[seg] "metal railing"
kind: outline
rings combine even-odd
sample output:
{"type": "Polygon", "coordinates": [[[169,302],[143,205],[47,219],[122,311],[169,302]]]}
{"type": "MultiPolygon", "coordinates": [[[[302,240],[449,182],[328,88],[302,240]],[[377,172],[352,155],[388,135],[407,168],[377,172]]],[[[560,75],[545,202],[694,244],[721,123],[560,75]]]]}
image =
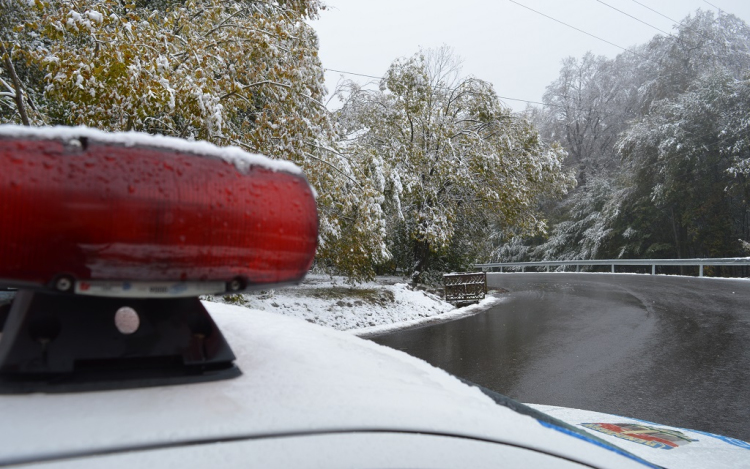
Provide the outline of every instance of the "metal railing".
{"type": "Polygon", "coordinates": [[[460,302],[481,300],[485,298],[487,291],[487,287],[486,272],[476,272],[474,273],[455,273],[443,275],[445,299],[450,302],[460,302]]]}
{"type": "Polygon", "coordinates": [[[474,268],[485,270],[499,268],[502,273],[504,268],[521,268],[523,273],[527,267],[546,267],[549,273],[550,267],[569,266],[575,266],[578,273],[581,266],[593,266],[610,265],[612,274],[616,272],[615,266],[651,266],[651,274],[656,275],[656,266],[699,266],[699,276],[704,277],[704,266],[733,266],[737,267],[750,266],[750,257],[746,258],[706,258],[684,259],[616,259],[549,261],[523,262],[510,262],[496,263],[474,264],[474,268]]]}

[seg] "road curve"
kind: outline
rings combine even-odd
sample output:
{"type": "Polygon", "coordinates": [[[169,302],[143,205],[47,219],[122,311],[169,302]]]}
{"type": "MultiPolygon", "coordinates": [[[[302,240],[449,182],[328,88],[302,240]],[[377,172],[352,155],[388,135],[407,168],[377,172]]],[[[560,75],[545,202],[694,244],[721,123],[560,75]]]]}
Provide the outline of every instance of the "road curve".
{"type": "Polygon", "coordinates": [[[447,323],[394,333],[373,340],[419,357],[452,373],[525,402],[579,408],[632,417],[750,440],[750,281],[744,280],[615,274],[534,273],[488,274],[488,287],[508,290],[500,304],[484,313],[447,323]]]}

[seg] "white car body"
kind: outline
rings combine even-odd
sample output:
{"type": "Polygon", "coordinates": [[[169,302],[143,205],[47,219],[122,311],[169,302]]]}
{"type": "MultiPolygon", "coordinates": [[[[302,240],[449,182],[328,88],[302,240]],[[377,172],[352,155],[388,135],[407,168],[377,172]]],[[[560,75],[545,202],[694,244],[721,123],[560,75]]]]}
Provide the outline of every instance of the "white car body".
{"type": "Polygon", "coordinates": [[[583,428],[595,435],[620,447],[629,452],[640,456],[655,464],[669,468],[750,468],[750,443],[724,436],[700,431],[667,426],[647,421],[589,411],[544,405],[529,405],[532,407],[553,417],[579,428],[583,428]],[[632,424],[646,431],[653,429],[686,437],[690,440],[672,448],[657,441],[650,441],[639,438],[639,430],[632,434],[610,432],[602,428],[602,424],[632,424]]]}
{"type": "MultiPolygon", "coordinates": [[[[193,467],[251,467],[274,468],[309,467],[341,468],[374,467],[384,468],[583,467],[619,468],[666,467],[750,467],[750,453],[747,448],[713,437],[684,430],[694,442],[666,451],[591,432],[591,438],[501,406],[477,388],[467,385],[452,376],[413,357],[347,334],[312,325],[300,320],[222,304],[205,303],[235,353],[242,377],[214,382],[123,390],[0,396],[1,433],[0,466],[72,468],[193,467]],[[627,450],[629,454],[603,444],[595,436],[627,450]]],[[[574,424],[596,421],[623,421],[621,417],[544,407],[545,411],[574,424]]]]}

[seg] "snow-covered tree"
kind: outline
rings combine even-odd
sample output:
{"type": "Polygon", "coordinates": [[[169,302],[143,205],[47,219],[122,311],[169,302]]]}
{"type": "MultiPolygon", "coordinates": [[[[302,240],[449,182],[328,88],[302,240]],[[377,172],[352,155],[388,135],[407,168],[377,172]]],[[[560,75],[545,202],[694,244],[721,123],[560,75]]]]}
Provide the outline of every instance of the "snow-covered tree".
{"type": "MultiPolygon", "coordinates": [[[[235,145],[250,151],[290,160],[301,166],[318,194],[320,221],[319,263],[358,278],[371,274],[371,260],[385,252],[378,191],[366,181],[358,181],[360,169],[335,148],[336,128],[321,100],[325,93],[323,72],[318,56],[317,37],[307,20],[315,18],[323,5],[319,0],[161,0],[153,2],[138,0],[1,0],[0,30],[3,47],[2,59],[10,58],[21,80],[31,124],[85,125],[113,131],[134,130],[209,141],[221,145],[235,145]]],[[[18,122],[22,120],[9,67],[2,67],[0,77],[0,122],[18,122]]]]}
{"type": "Polygon", "coordinates": [[[28,125],[43,123],[40,113],[37,109],[37,103],[42,103],[43,73],[40,67],[28,60],[30,51],[36,50],[40,43],[38,36],[25,31],[25,25],[34,25],[39,16],[33,1],[21,0],[0,0],[0,122],[13,122],[28,125]]]}
{"type": "Polygon", "coordinates": [[[236,144],[252,150],[302,161],[318,135],[331,134],[324,107],[318,100],[324,93],[321,67],[317,58],[317,42],[314,32],[304,21],[308,14],[315,15],[318,7],[315,0],[303,2],[194,0],[169,3],[160,8],[110,0],[51,1],[37,6],[40,20],[23,26],[30,35],[39,35],[41,43],[27,54],[45,70],[45,93],[48,99],[66,105],[57,109],[49,108],[48,119],[53,123],[80,124],[116,130],[138,130],[208,140],[220,144],[236,144]]]}
{"type": "Polygon", "coordinates": [[[649,221],[652,225],[669,227],[648,240],[647,244],[658,243],[668,250],[667,255],[678,257],[710,257],[739,255],[742,249],[738,238],[747,238],[750,215],[747,196],[750,192],[745,166],[750,159],[747,117],[750,110],[750,81],[733,79],[725,70],[694,82],[690,90],[671,100],[667,99],[653,103],[651,112],[632,126],[624,136],[619,147],[631,168],[633,186],[639,196],[630,203],[641,211],[651,208],[649,221]]]}
{"type": "Polygon", "coordinates": [[[522,245],[531,259],[570,258],[728,256],[741,254],[740,239],[747,239],[750,217],[747,211],[748,119],[747,73],[750,68],[750,27],[733,15],[717,15],[699,10],[676,26],[672,35],[660,35],[611,61],[587,55],[579,60],[565,60],[560,77],[548,87],[544,98],[547,108],[530,113],[541,128],[543,137],[558,139],[571,156],[566,164],[577,169],[580,185],[561,205],[547,204],[546,211],[553,225],[547,240],[525,240],[498,252],[513,253],[522,245]]]}
{"type": "Polygon", "coordinates": [[[619,133],[623,128],[626,120],[634,116],[623,116],[627,111],[615,71],[615,63],[588,53],[580,60],[570,57],[563,61],[559,78],[548,86],[544,95],[545,110],[540,127],[543,136],[551,141],[558,140],[567,151],[566,166],[575,168],[579,184],[584,185],[588,177],[617,168],[618,162],[613,147],[619,133]]]}
{"type": "Polygon", "coordinates": [[[547,240],[542,244],[534,248],[533,257],[542,260],[596,259],[603,252],[612,251],[611,247],[618,242],[617,235],[614,229],[616,220],[620,214],[623,191],[608,177],[592,177],[583,188],[567,199],[565,203],[569,206],[566,219],[554,225],[547,240]]]}
{"type": "Polygon", "coordinates": [[[379,91],[367,91],[351,85],[345,97],[345,105],[340,113],[340,123],[347,136],[345,148],[352,158],[369,164],[368,175],[381,187],[392,251],[398,254],[398,263],[420,279],[426,271],[439,266],[449,255],[451,247],[479,246],[498,227],[532,233],[543,230],[545,226],[535,207],[535,200],[541,193],[563,193],[572,181],[562,170],[561,162],[564,154],[558,146],[547,146],[542,143],[535,128],[526,120],[513,115],[500,102],[490,84],[475,78],[461,76],[459,63],[447,47],[394,61],[381,82],[379,91]]]}
{"type": "Polygon", "coordinates": [[[694,14],[687,17],[676,26],[674,33],[668,36],[657,35],[644,47],[638,49],[639,59],[634,74],[639,81],[638,88],[641,115],[648,114],[652,103],[665,99],[673,99],[688,90],[695,81],[706,75],[722,70],[736,78],[742,78],[750,68],[750,26],[732,14],[715,14],[709,11],[697,10],[694,14]]]}

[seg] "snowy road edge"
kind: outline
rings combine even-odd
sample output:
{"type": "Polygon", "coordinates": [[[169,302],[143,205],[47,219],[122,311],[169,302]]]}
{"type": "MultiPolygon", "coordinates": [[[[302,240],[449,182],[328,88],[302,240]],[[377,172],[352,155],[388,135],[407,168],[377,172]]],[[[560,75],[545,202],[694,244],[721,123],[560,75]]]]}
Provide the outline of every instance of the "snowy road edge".
{"type": "Polygon", "coordinates": [[[505,301],[508,297],[498,296],[492,296],[488,295],[485,299],[476,304],[460,308],[438,315],[421,318],[402,322],[386,324],[357,329],[351,329],[342,331],[363,338],[368,338],[400,330],[435,324],[458,319],[480,313],[487,310],[492,307],[505,301]]]}

